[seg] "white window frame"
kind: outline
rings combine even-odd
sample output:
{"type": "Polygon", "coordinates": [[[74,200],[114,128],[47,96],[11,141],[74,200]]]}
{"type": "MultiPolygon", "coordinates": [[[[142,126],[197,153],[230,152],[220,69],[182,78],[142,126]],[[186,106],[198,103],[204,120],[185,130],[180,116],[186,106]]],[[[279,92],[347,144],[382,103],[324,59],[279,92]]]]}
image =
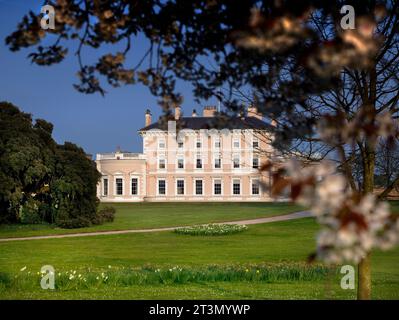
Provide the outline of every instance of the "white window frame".
{"type": "Polygon", "coordinates": [[[231,182],[231,195],[234,196],[241,196],[242,194],[242,183],[241,178],[233,178],[231,182]],[[240,182],[240,193],[238,194],[234,194],[234,181],[237,180],[240,182]]]}
{"type": "Polygon", "coordinates": [[[242,140],[238,137],[233,137],[232,142],[232,147],[235,151],[236,150],[241,148],[241,141],[239,140],[242,140]],[[238,146],[236,148],[235,143],[236,142],[238,142],[238,146]]]}
{"type": "Polygon", "coordinates": [[[236,154],[238,153],[234,154],[233,153],[232,162],[232,169],[237,170],[241,168],[241,159],[240,154],[236,154]],[[238,158],[238,167],[235,167],[235,159],[238,158]]]}
{"type": "Polygon", "coordinates": [[[167,166],[167,162],[166,157],[162,156],[160,156],[159,158],[158,156],[157,163],[157,170],[162,171],[166,171],[167,166]],[[164,166],[165,166],[164,168],[160,168],[161,159],[162,160],[164,160],[164,166]]]}
{"type": "Polygon", "coordinates": [[[256,155],[253,155],[251,161],[251,169],[255,170],[259,168],[260,166],[260,157],[256,155]],[[257,168],[254,168],[253,165],[254,159],[258,159],[258,164],[257,168]]]}
{"type": "Polygon", "coordinates": [[[194,178],[193,181],[193,194],[196,196],[204,196],[205,189],[204,186],[204,179],[202,178],[194,178]],[[197,180],[202,182],[202,194],[197,194],[196,185],[197,180]]]}
{"type": "Polygon", "coordinates": [[[203,146],[203,141],[201,140],[204,140],[200,137],[196,137],[195,144],[195,150],[202,150],[203,146]],[[197,146],[198,141],[200,143],[200,147],[197,146]]]}
{"type": "Polygon", "coordinates": [[[222,168],[222,158],[220,154],[215,154],[213,158],[213,168],[217,170],[221,170],[222,168]],[[219,159],[220,161],[220,166],[218,169],[216,166],[216,159],[219,159]]]}
{"type": "Polygon", "coordinates": [[[212,195],[218,197],[222,197],[223,195],[223,179],[221,178],[213,178],[212,181],[212,195]],[[219,180],[221,185],[221,194],[215,194],[215,181],[218,180],[219,180]]]}
{"type": "Polygon", "coordinates": [[[260,179],[258,178],[251,178],[250,181],[250,194],[255,197],[260,197],[261,195],[260,179]],[[252,186],[254,181],[258,181],[259,194],[258,192],[258,194],[254,194],[253,191],[252,186]]]}
{"type": "Polygon", "coordinates": [[[175,195],[179,197],[180,196],[185,196],[186,194],[186,183],[184,178],[176,178],[175,181],[175,195]],[[183,181],[183,194],[179,194],[178,191],[178,181],[183,181]]]}
{"type": "Polygon", "coordinates": [[[139,196],[140,194],[140,177],[138,176],[133,175],[131,176],[130,177],[130,196],[135,197],[139,196]],[[132,181],[133,179],[137,179],[137,184],[136,189],[137,187],[137,192],[136,194],[132,194],[132,181]]]}
{"type": "Polygon", "coordinates": [[[165,178],[157,178],[156,191],[157,196],[159,196],[163,197],[167,196],[168,190],[168,186],[167,179],[165,178]],[[159,181],[165,181],[165,194],[160,194],[159,191],[159,181]]]}
{"type": "Polygon", "coordinates": [[[259,149],[260,145],[259,138],[252,136],[252,140],[251,147],[253,150],[259,149]],[[256,147],[254,147],[254,142],[257,142],[258,146],[256,147]]]}
{"type": "Polygon", "coordinates": [[[102,197],[108,197],[109,195],[109,185],[110,185],[108,176],[104,176],[102,177],[101,186],[101,193],[102,197]],[[107,180],[107,194],[105,194],[104,181],[107,180]]]}
{"type": "Polygon", "coordinates": [[[166,148],[166,139],[164,138],[159,138],[158,141],[157,147],[158,145],[158,150],[165,150],[166,148]],[[161,147],[161,142],[163,142],[164,147],[161,147]]]}
{"type": "Polygon", "coordinates": [[[204,155],[196,153],[195,156],[195,167],[194,165],[195,170],[202,170],[204,169],[204,165],[203,156],[204,155]],[[201,159],[201,168],[198,168],[197,165],[197,159],[201,159]]]}
{"type": "Polygon", "coordinates": [[[184,170],[185,168],[185,161],[184,156],[177,156],[176,161],[176,169],[179,170],[184,170]],[[181,168],[179,168],[179,160],[182,160],[183,164],[183,167],[181,168]]]}
{"type": "Polygon", "coordinates": [[[114,195],[118,197],[124,196],[125,186],[124,187],[125,182],[123,176],[115,176],[114,179],[114,195]],[[117,182],[116,184],[117,179],[121,179],[122,181],[122,194],[118,194],[117,191],[117,182]]]}
{"type": "Polygon", "coordinates": [[[216,150],[220,150],[221,148],[221,137],[217,136],[218,137],[214,137],[213,140],[213,148],[216,150]],[[217,142],[219,145],[220,146],[216,146],[217,142]]]}

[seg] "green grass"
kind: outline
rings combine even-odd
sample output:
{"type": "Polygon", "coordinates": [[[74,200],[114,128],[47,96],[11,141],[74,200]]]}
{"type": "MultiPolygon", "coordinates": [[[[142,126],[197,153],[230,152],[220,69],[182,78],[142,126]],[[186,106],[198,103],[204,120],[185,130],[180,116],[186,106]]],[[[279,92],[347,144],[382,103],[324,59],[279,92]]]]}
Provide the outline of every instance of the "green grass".
{"type": "Polygon", "coordinates": [[[390,202],[390,206],[393,213],[398,214],[399,214],[399,201],[390,201],[389,204],[390,202]]]}
{"type": "Polygon", "coordinates": [[[75,229],[63,229],[44,224],[34,225],[0,225],[0,238],[45,235],[103,231],[133,229],[139,229],[181,226],[199,224],[240,220],[274,216],[293,212],[303,210],[303,208],[294,204],[284,203],[115,203],[115,204],[102,204],[116,207],[116,216],[114,222],[92,227],[75,229]]]}
{"type": "MultiPolygon", "coordinates": [[[[250,226],[246,232],[222,237],[205,236],[201,237],[186,237],[170,232],[97,236],[86,238],[67,238],[0,243],[0,272],[12,277],[20,273],[20,269],[25,266],[30,270],[37,272],[42,265],[49,264],[54,266],[57,271],[74,270],[83,271],[89,269],[106,272],[110,268],[140,268],[148,264],[162,268],[178,266],[195,270],[211,265],[217,265],[221,268],[233,264],[245,265],[252,264],[285,264],[289,265],[303,262],[314,249],[316,233],[319,227],[312,218],[250,226]]],[[[153,299],[210,299],[322,299],[327,298],[352,299],[356,296],[354,290],[340,290],[338,278],[327,276],[324,280],[316,279],[309,281],[292,280],[266,281],[243,281],[239,278],[232,281],[211,281],[158,284],[141,284],[100,286],[94,290],[90,288],[48,291],[40,289],[39,284],[29,289],[19,289],[15,287],[0,287],[0,298],[5,299],[13,298],[56,299],[153,299]]],[[[399,299],[399,248],[386,252],[374,252],[372,256],[373,288],[373,299],[399,299]]]]}

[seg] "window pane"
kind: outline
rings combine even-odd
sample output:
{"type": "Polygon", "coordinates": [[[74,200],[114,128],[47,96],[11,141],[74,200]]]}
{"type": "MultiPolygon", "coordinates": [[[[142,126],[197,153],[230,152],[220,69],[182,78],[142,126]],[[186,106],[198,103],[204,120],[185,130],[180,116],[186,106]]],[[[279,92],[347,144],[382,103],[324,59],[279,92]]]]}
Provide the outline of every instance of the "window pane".
{"type": "Polygon", "coordinates": [[[239,168],[240,166],[240,161],[239,157],[235,156],[237,157],[234,157],[233,162],[233,167],[235,168],[239,168]]]}
{"type": "Polygon", "coordinates": [[[258,168],[259,166],[259,159],[257,158],[253,158],[253,168],[258,168]]]}
{"type": "Polygon", "coordinates": [[[159,180],[158,183],[158,193],[161,195],[165,195],[166,193],[166,184],[165,180],[159,180]]]}
{"type": "Polygon", "coordinates": [[[119,195],[123,195],[123,179],[119,178],[117,178],[116,181],[116,194],[119,195]]]}
{"type": "Polygon", "coordinates": [[[233,194],[236,195],[240,195],[240,181],[238,180],[233,180],[233,194]]]}
{"type": "Polygon", "coordinates": [[[159,162],[159,168],[161,169],[165,169],[165,159],[160,159],[159,162]]]}
{"type": "Polygon", "coordinates": [[[103,179],[103,196],[108,196],[108,179],[103,179]]]}
{"type": "Polygon", "coordinates": [[[138,179],[136,178],[132,178],[131,181],[131,194],[133,195],[137,195],[138,193],[138,179]]]}
{"type": "Polygon", "coordinates": [[[222,193],[222,189],[221,180],[215,180],[214,183],[214,194],[217,195],[221,195],[222,193]]]}
{"type": "Polygon", "coordinates": [[[202,159],[201,158],[197,158],[196,161],[196,168],[198,169],[202,168],[202,159]]]}
{"type": "Polygon", "coordinates": [[[203,181],[201,180],[196,180],[195,183],[195,189],[196,195],[202,195],[203,193],[203,181]]]}
{"type": "Polygon", "coordinates": [[[180,195],[184,195],[184,180],[177,180],[177,194],[180,195]]]}
{"type": "Polygon", "coordinates": [[[255,180],[252,183],[252,194],[255,195],[259,195],[259,181],[255,180]]]}
{"type": "Polygon", "coordinates": [[[179,169],[183,169],[184,167],[184,160],[182,159],[178,159],[178,167],[179,169]]]}
{"type": "Polygon", "coordinates": [[[220,167],[221,169],[221,159],[219,158],[215,158],[215,168],[219,169],[220,167]]]}

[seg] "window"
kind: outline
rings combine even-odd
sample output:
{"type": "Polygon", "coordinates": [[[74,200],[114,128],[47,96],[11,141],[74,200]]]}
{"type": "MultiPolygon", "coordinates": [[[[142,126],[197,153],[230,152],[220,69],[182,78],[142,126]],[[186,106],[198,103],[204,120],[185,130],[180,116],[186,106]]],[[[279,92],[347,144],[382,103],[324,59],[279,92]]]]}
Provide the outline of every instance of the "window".
{"type": "Polygon", "coordinates": [[[253,140],[252,147],[255,149],[259,147],[259,142],[257,138],[254,138],[253,140]]]}
{"type": "Polygon", "coordinates": [[[240,195],[241,193],[241,187],[240,180],[238,179],[234,179],[233,182],[233,195],[240,195]]]}
{"type": "Polygon", "coordinates": [[[165,140],[159,140],[159,145],[158,143],[159,149],[164,149],[165,147],[165,140]]]}
{"type": "Polygon", "coordinates": [[[240,168],[240,159],[238,155],[235,155],[233,159],[233,168],[240,168]]]}
{"type": "Polygon", "coordinates": [[[201,148],[201,140],[199,139],[197,139],[196,144],[196,148],[199,148],[197,149],[201,148]]]}
{"type": "Polygon", "coordinates": [[[222,146],[221,145],[220,139],[216,139],[214,143],[214,147],[217,149],[218,149],[222,146]]]}
{"type": "Polygon", "coordinates": [[[116,187],[116,195],[123,195],[123,179],[121,178],[117,178],[115,179],[116,187]]]}
{"type": "Polygon", "coordinates": [[[240,146],[240,142],[238,138],[235,138],[233,141],[233,147],[235,148],[239,148],[240,146]]]}
{"type": "Polygon", "coordinates": [[[216,169],[220,169],[221,167],[221,161],[220,156],[217,156],[214,160],[214,168],[216,169]]]}
{"type": "Polygon", "coordinates": [[[258,195],[260,194],[259,181],[257,180],[253,180],[251,185],[252,191],[252,195],[258,195]]]}
{"type": "Polygon", "coordinates": [[[177,189],[177,195],[184,195],[184,180],[180,179],[179,180],[178,179],[176,183],[177,189]]]}
{"type": "Polygon", "coordinates": [[[177,165],[178,169],[184,169],[184,159],[182,158],[178,158],[178,164],[177,162],[178,166],[177,165]]]}
{"type": "Polygon", "coordinates": [[[165,169],[166,167],[166,163],[165,159],[159,159],[159,169],[165,169]]]}
{"type": "Polygon", "coordinates": [[[164,180],[158,180],[158,194],[161,195],[165,195],[166,193],[166,181],[164,180]]]}
{"type": "Polygon", "coordinates": [[[103,196],[108,196],[108,178],[104,178],[103,181],[103,196]]]}
{"type": "Polygon", "coordinates": [[[257,169],[259,166],[259,158],[255,157],[254,156],[252,163],[252,167],[255,169],[257,169]]]}
{"type": "Polygon", "coordinates": [[[179,149],[183,149],[184,143],[182,141],[178,141],[178,147],[179,149]]]}
{"type": "Polygon", "coordinates": [[[203,181],[201,180],[195,180],[195,194],[198,195],[202,195],[203,193],[203,181]]]}
{"type": "Polygon", "coordinates": [[[198,169],[202,169],[202,159],[200,155],[197,155],[196,162],[196,168],[198,169]]]}
{"type": "Polygon", "coordinates": [[[131,195],[137,195],[138,193],[138,179],[136,178],[132,178],[131,181],[131,195]]]}
{"type": "Polygon", "coordinates": [[[215,180],[214,181],[214,195],[221,195],[222,193],[222,181],[219,179],[215,180]]]}

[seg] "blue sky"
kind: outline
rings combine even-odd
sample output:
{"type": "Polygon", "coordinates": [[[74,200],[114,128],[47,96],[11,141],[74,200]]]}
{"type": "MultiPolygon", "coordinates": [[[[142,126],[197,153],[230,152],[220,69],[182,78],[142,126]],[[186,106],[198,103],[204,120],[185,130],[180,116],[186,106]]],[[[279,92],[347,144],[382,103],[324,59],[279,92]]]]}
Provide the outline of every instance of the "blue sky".
{"type": "MultiPolygon", "coordinates": [[[[24,111],[32,114],[34,118],[42,118],[54,124],[54,131],[53,135],[57,142],[71,141],[81,146],[89,153],[94,153],[114,151],[118,145],[125,150],[140,152],[142,148],[141,139],[137,133],[138,129],[144,126],[144,114],[147,107],[152,111],[153,119],[158,117],[161,111],[157,103],[157,98],[151,95],[148,89],[142,85],[126,86],[118,88],[106,88],[108,92],[104,98],[98,94],[92,95],[87,95],[77,92],[73,87],[73,83],[77,82],[75,75],[78,69],[73,47],[69,47],[70,52],[68,56],[62,63],[48,67],[41,67],[31,64],[26,57],[32,50],[27,49],[12,53],[5,45],[5,37],[15,30],[23,15],[31,9],[36,12],[40,12],[41,0],[0,0],[0,69],[1,73],[0,82],[0,101],[8,101],[14,104],[24,111]]],[[[190,84],[178,82],[178,88],[185,98],[182,107],[184,114],[191,114],[192,108],[201,109],[194,101],[190,84]]],[[[132,45],[133,50],[131,58],[135,62],[147,48],[145,39],[135,39],[132,45]]],[[[96,56],[107,51],[85,51],[85,57],[88,62],[96,56]]],[[[203,104],[216,104],[214,99],[203,104]]],[[[114,47],[112,52],[118,51],[114,47]]]]}

